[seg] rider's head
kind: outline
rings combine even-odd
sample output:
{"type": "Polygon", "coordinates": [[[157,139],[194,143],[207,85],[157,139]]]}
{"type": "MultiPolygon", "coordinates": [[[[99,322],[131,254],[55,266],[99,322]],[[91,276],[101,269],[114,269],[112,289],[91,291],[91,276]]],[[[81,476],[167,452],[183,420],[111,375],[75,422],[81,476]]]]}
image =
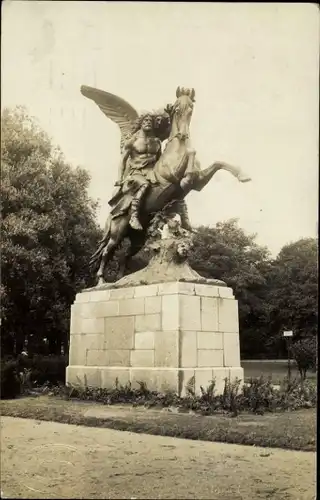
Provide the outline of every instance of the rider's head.
{"type": "Polygon", "coordinates": [[[144,132],[150,132],[154,127],[154,122],[153,117],[149,114],[147,114],[143,116],[141,124],[141,127],[144,132]]]}
{"type": "Polygon", "coordinates": [[[137,131],[142,129],[143,131],[148,132],[154,131],[155,126],[154,119],[153,115],[150,113],[145,113],[141,115],[140,115],[136,121],[135,124],[134,128],[134,132],[138,132],[137,131]]]}

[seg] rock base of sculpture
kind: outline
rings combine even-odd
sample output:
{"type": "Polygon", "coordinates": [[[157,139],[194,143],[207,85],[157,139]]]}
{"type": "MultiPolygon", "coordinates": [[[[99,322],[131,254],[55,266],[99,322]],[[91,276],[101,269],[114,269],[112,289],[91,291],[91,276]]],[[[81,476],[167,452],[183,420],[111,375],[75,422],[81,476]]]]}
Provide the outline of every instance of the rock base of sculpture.
{"type": "Polygon", "coordinates": [[[135,387],[139,387],[138,381],[146,382],[148,389],[162,392],[173,391],[182,396],[186,394],[186,386],[192,385],[196,393],[200,393],[200,386],[207,387],[215,378],[217,394],[223,391],[225,378],[233,380],[237,378],[243,380],[243,370],[240,365],[238,305],[230,288],[211,285],[182,282],[169,282],[165,283],[100,290],[96,289],[86,290],[77,295],[71,311],[71,329],[69,359],[66,376],[67,384],[107,388],[114,388],[117,380],[119,384],[124,385],[129,382],[135,387]]]}

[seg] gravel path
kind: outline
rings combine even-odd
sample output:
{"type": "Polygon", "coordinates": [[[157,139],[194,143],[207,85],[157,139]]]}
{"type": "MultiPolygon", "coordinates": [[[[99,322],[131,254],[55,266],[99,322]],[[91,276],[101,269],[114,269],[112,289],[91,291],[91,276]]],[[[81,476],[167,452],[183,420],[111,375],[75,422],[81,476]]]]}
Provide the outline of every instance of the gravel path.
{"type": "Polygon", "coordinates": [[[105,429],[93,428],[7,417],[1,417],[1,482],[2,498],[41,498],[144,499],[188,499],[243,500],[273,499],[278,500],[315,500],[315,454],[310,452],[297,452],[217,443],[199,442],[165,437],[135,434],[105,429]]]}

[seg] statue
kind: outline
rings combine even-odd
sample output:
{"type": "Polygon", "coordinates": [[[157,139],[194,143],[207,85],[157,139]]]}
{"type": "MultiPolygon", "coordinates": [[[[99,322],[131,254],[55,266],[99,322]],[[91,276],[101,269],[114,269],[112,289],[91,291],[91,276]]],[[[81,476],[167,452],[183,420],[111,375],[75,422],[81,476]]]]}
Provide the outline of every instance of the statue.
{"type": "Polygon", "coordinates": [[[126,255],[123,270],[123,274],[127,261],[143,248],[148,238],[148,229],[157,213],[164,211],[177,214],[181,223],[181,230],[192,231],[184,198],[192,190],[201,191],[219,169],[227,170],[241,182],[246,182],[251,179],[243,174],[240,169],[223,162],[216,162],[202,171],[194,150],[191,146],[189,128],[195,100],[195,90],[177,87],[175,103],[156,113],[147,113],[139,117],[137,111],[128,103],[115,95],[90,87],[82,86],[81,91],[84,96],[94,101],[105,115],[119,125],[121,133],[121,151],[122,157],[116,187],[116,191],[109,202],[111,210],[105,225],[104,235],[97,250],[92,257],[91,264],[99,262],[99,268],[97,272],[98,285],[105,285],[104,274],[105,267],[112,258],[116,249],[127,236],[130,241],[130,247],[126,255]],[[162,152],[162,142],[167,139],[166,146],[162,152]]]}

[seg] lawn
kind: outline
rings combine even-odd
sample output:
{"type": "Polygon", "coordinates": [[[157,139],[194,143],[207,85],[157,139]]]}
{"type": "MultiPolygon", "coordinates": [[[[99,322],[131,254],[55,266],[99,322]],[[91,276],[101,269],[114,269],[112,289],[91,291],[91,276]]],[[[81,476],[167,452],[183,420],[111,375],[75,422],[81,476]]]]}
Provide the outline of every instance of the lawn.
{"type": "MultiPolygon", "coordinates": [[[[279,384],[288,374],[288,361],[267,361],[263,360],[255,361],[241,361],[241,365],[244,370],[244,377],[246,382],[250,380],[251,377],[256,378],[262,375],[267,378],[267,377],[271,377],[274,384],[279,384]]],[[[300,377],[300,375],[295,363],[291,362],[291,373],[293,378],[300,377]]],[[[309,371],[307,374],[307,379],[312,380],[316,380],[317,375],[316,372],[309,371]]]]}
{"type": "Polygon", "coordinates": [[[90,402],[67,401],[47,396],[25,397],[14,400],[2,400],[0,407],[2,416],[9,416],[95,427],[99,427],[132,432],[175,437],[196,440],[209,441],[282,448],[295,450],[314,451],[316,444],[316,409],[309,409],[290,412],[268,413],[261,415],[243,414],[234,418],[222,415],[212,416],[202,416],[188,413],[178,413],[173,409],[155,409],[133,408],[129,405],[120,406],[116,405],[109,406],[90,402]]]}

